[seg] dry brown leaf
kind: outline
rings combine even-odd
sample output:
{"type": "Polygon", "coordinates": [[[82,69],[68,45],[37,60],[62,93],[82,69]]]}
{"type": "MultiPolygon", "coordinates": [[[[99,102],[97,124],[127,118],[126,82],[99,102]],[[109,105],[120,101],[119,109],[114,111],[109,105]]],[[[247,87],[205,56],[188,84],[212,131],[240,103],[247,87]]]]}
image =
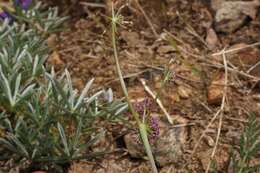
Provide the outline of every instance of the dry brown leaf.
{"type": "Polygon", "coordinates": [[[47,42],[47,44],[50,49],[54,50],[58,44],[58,40],[56,39],[58,39],[56,34],[52,34],[48,37],[47,42]]]}
{"type": "Polygon", "coordinates": [[[56,66],[56,65],[59,66],[64,64],[65,63],[61,60],[60,55],[57,51],[54,51],[50,56],[47,61],[48,61],[49,64],[56,66]]]}

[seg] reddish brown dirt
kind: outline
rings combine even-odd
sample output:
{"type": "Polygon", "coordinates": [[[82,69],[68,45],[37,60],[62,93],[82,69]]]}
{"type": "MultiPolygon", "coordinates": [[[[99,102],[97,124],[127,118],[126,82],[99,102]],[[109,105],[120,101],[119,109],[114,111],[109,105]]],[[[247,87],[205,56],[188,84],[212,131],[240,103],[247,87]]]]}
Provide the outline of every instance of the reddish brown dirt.
{"type": "MultiPolygon", "coordinates": [[[[151,21],[160,38],[155,37],[143,14],[131,0],[130,6],[123,8],[122,13],[128,23],[118,29],[118,40],[120,63],[132,98],[138,98],[149,97],[138,79],[143,78],[147,81],[147,85],[154,91],[158,92],[163,78],[163,73],[168,66],[174,75],[162,90],[160,98],[172,118],[180,116],[193,124],[188,129],[188,139],[184,147],[184,161],[182,165],[171,165],[161,168],[161,172],[185,172],[202,173],[207,166],[217,133],[219,118],[216,119],[203,139],[199,144],[197,149],[193,155],[191,153],[210,120],[220,108],[220,101],[208,100],[207,95],[210,88],[211,81],[222,80],[222,85],[216,85],[213,90],[222,97],[223,91],[223,78],[218,77],[224,70],[221,56],[210,56],[225,47],[229,48],[243,44],[250,44],[260,40],[260,31],[259,27],[260,13],[253,21],[249,21],[235,32],[227,34],[217,33],[217,41],[213,41],[214,46],[205,45],[208,30],[213,27],[214,11],[206,1],[194,0],[190,1],[184,0],[147,1],[143,0],[141,5],[151,21]],[[174,35],[180,52],[173,48],[164,38],[166,31],[174,35]],[[221,68],[215,64],[220,62],[221,68]],[[175,60],[169,65],[171,59],[175,60]]],[[[55,65],[56,69],[61,70],[67,67],[72,73],[75,86],[81,89],[90,78],[95,77],[95,90],[105,88],[112,88],[117,98],[122,96],[121,90],[115,70],[109,21],[105,17],[109,12],[107,2],[105,9],[92,7],[87,9],[81,5],[76,5],[81,12],[69,11],[74,17],[65,25],[69,30],[58,34],[56,42],[52,46],[53,52],[49,59],[49,63],[55,65]]],[[[244,76],[233,70],[228,72],[228,79],[227,100],[223,112],[223,123],[218,147],[215,157],[219,169],[225,173],[228,165],[229,153],[232,146],[238,147],[238,141],[250,114],[254,112],[259,116],[260,109],[259,98],[259,88],[252,78],[244,76]]],[[[109,155],[98,161],[74,163],[71,169],[78,173],[83,172],[135,172],[143,173],[150,172],[148,163],[143,160],[132,160],[126,152],[119,151],[109,155]]],[[[226,55],[228,62],[233,64],[238,69],[249,68],[259,61],[260,50],[256,47],[226,55]],[[246,56],[252,57],[252,61],[248,62],[246,56]]],[[[110,149],[114,150],[118,149],[112,132],[108,134],[110,149]]],[[[249,74],[259,78],[260,67],[258,66],[254,73],[249,74]]],[[[126,5],[125,1],[119,1],[117,6],[126,5]]],[[[209,42],[216,38],[211,35],[209,42]]]]}

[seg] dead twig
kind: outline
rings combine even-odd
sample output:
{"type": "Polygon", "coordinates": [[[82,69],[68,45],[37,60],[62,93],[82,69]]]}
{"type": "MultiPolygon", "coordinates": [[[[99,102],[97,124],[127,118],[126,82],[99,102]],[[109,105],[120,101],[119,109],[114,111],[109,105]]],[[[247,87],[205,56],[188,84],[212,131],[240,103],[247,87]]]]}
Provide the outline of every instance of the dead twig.
{"type": "MultiPolygon", "coordinates": [[[[150,70],[148,69],[147,69],[134,73],[128,74],[123,76],[124,79],[132,78],[133,77],[137,77],[142,74],[150,70]]],[[[119,78],[118,78],[111,80],[104,84],[107,85],[111,83],[119,81],[119,78]]]]}
{"type": "MultiPolygon", "coordinates": [[[[220,109],[218,109],[218,110],[208,124],[200,137],[194,147],[192,151],[191,156],[193,156],[199,145],[201,141],[208,131],[210,126],[212,125],[215,120],[219,115],[223,113],[226,97],[226,92],[225,90],[227,89],[227,85],[225,84],[227,84],[226,77],[227,72],[226,71],[228,70],[227,65],[228,64],[225,64],[225,82],[223,95],[222,99],[222,103],[220,109]]],[[[219,119],[221,119],[221,123],[222,122],[222,118],[219,119]]],[[[221,52],[224,54],[224,51],[221,52]]],[[[222,115],[220,116],[222,117],[222,115]]],[[[226,60],[225,62],[226,63],[226,60]]]]}
{"type": "MultiPolygon", "coordinates": [[[[176,41],[184,45],[186,45],[186,43],[184,43],[184,41],[179,38],[165,29],[163,29],[164,32],[170,36],[176,41]]],[[[165,38],[164,39],[165,41],[165,38]]]]}
{"type": "Polygon", "coordinates": [[[150,19],[140,4],[138,0],[135,0],[136,4],[138,8],[141,12],[145,18],[153,33],[156,38],[159,38],[159,35],[156,31],[150,19]]]}
{"type": "MultiPolygon", "coordinates": [[[[181,46],[177,46],[179,50],[180,53],[183,53],[189,56],[191,56],[199,60],[203,61],[205,65],[214,67],[219,68],[224,68],[224,65],[215,61],[213,61],[213,62],[208,59],[203,57],[203,56],[196,54],[187,50],[187,48],[181,46]]],[[[260,78],[256,76],[250,75],[249,72],[253,70],[255,67],[259,65],[259,62],[252,67],[246,72],[238,70],[234,65],[229,62],[227,63],[232,67],[227,67],[227,70],[238,74],[241,76],[251,79],[258,82],[259,80],[260,82],[260,78]]],[[[224,51],[225,55],[229,53],[230,53],[251,47],[259,46],[260,44],[260,42],[256,42],[256,43],[251,44],[243,47],[226,50],[224,51]]],[[[218,56],[223,54],[223,50],[220,52],[219,52],[209,55],[210,56],[218,56]]],[[[165,32],[176,40],[176,37],[167,31],[165,29],[165,32]]],[[[178,41],[183,44],[183,42],[182,41],[178,39],[177,41],[178,41]]]]}
{"type": "Polygon", "coordinates": [[[184,28],[192,35],[196,38],[202,43],[203,43],[205,47],[209,49],[208,45],[204,39],[200,36],[190,24],[182,17],[178,11],[176,13],[178,17],[182,20],[187,27],[184,28]]]}
{"type": "MultiPolygon", "coordinates": [[[[237,70],[238,69],[234,69],[230,67],[227,67],[227,70],[233,72],[234,72],[240,75],[241,76],[249,78],[256,81],[260,81],[260,78],[249,74],[245,72],[237,70]]],[[[224,68],[224,65],[223,65],[219,63],[213,62],[215,63],[209,63],[211,64],[203,63],[207,66],[209,66],[219,68],[224,68]]]]}
{"type": "MultiPolygon", "coordinates": [[[[190,82],[198,83],[202,83],[202,81],[195,80],[182,76],[184,75],[174,74],[176,77],[190,82]]],[[[143,63],[142,65],[145,67],[160,71],[164,71],[164,69],[163,68],[148,64],[143,63]]],[[[174,80],[169,80],[172,81],[174,80]]]]}
{"type": "Polygon", "coordinates": [[[241,119],[230,117],[226,117],[224,118],[232,121],[237,121],[243,123],[248,123],[248,121],[243,119],[241,119]]]}
{"type": "Polygon", "coordinates": [[[106,5],[104,4],[98,3],[84,2],[80,2],[80,4],[88,7],[93,7],[102,8],[106,8],[106,5]]]}
{"type": "Polygon", "coordinates": [[[210,121],[205,129],[196,143],[191,153],[191,156],[192,158],[199,145],[201,141],[208,131],[210,126],[211,126],[220,113],[220,111],[221,113],[220,108],[215,114],[211,120],[210,121]]]}
{"type": "Polygon", "coordinates": [[[213,113],[213,110],[206,105],[206,104],[199,100],[195,100],[202,106],[204,106],[202,107],[206,109],[204,110],[206,110],[210,113],[213,113]]]}
{"type": "Polygon", "coordinates": [[[146,92],[154,99],[155,99],[156,102],[159,106],[163,112],[166,116],[168,121],[169,121],[170,124],[173,124],[173,120],[171,118],[169,114],[163,105],[160,99],[156,98],[156,96],[153,92],[146,84],[145,80],[143,79],[139,79],[139,80],[143,86],[146,92]]]}
{"type": "Polygon", "coordinates": [[[170,128],[177,128],[182,127],[193,126],[197,124],[195,123],[189,123],[187,124],[180,124],[171,126],[170,128]]]}
{"type": "Polygon", "coordinates": [[[260,65],[260,61],[259,61],[251,67],[249,67],[251,68],[247,70],[247,73],[249,73],[253,70],[258,66],[260,65]]]}
{"type": "Polygon", "coordinates": [[[70,5],[63,13],[64,16],[67,16],[72,9],[77,5],[79,0],[74,0],[76,1],[73,1],[70,5]]]}
{"type": "Polygon", "coordinates": [[[225,69],[225,74],[224,89],[223,94],[222,101],[220,109],[220,116],[219,120],[218,129],[217,133],[216,140],[213,150],[211,154],[210,161],[205,172],[206,173],[208,173],[211,165],[211,163],[215,155],[219,141],[222,125],[223,119],[223,114],[225,106],[227,90],[228,76],[227,62],[225,52],[223,49],[222,53],[223,51],[223,62],[225,69]]]}
{"type": "MultiPolygon", "coordinates": [[[[203,61],[205,65],[214,67],[219,68],[224,68],[224,65],[215,61],[213,61],[213,62],[208,59],[203,57],[203,56],[188,51],[187,48],[185,48],[181,46],[177,46],[179,50],[180,53],[183,53],[189,56],[191,56],[199,60],[203,61]]],[[[249,74],[248,72],[244,72],[237,69],[234,65],[229,62],[227,63],[231,66],[233,67],[227,67],[227,70],[238,74],[241,76],[251,79],[258,82],[259,80],[260,82],[260,78],[249,74]]],[[[240,48],[238,48],[226,50],[225,51],[224,53],[226,54],[237,51],[251,47],[254,47],[260,45],[260,42],[257,42],[240,48]]],[[[223,54],[223,49],[222,52],[215,53],[209,56],[218,56],[223,54]]],[[[166,31],[166,33],[170,35],[170,36],[174,36],[172,34],[166,31]]],[[[250,68],[255,68],[254,66],[260,65],[257,63],[252,67],[250,68]]],[[[249,68],[250,72],[252,69],[250,70],[249,68]]]]}
{"type": "MultiPolygon", "coordinates": [[[[250,44],[239,48],[235,48],[227,50],[224,52],[226,54],[238,51],[248,48],[253,47],[260,45],[260,42],[255,42],[257,43],[250,44]]],[[[223,54],[223,52],[222,51],[215,53],[211,54],[211,56],[219,56],[223,54]]]]}

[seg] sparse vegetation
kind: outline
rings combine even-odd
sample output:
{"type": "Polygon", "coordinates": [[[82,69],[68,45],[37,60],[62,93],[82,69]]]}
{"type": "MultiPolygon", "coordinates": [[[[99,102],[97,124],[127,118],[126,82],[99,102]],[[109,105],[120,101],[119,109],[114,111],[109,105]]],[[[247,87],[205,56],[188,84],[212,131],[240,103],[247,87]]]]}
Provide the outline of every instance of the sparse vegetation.
{"type": "Polygon", "coordinates": [[[2,23],[0,30],[0,93],[1,115],[0,128],[1,134],[0,138],[1,154],[1,159],[7,160],[10,159],[19,164],[26,163],[28,167],[32,167],[47,170],[54,169],[63,172],[63,166],[71,161],[82,159],[91,158],[103,153],[95,153],[87,150],[99,139],[103,136],[106,130],[92,124],[99,118],[105,117],[109,120],[109,114],[113,114],[113,119],[120,115],[119,109],[124,112],[125,103],[115,102],[111,96],[107,91],[103,90],[90,94],[90,89],[94,80],[93,78],[87,83],[80,94],[75,88],[74,90],[70,74],[67,69],[63,74],[56,74],[54,67],[50,69],[48,65],[45,65],[48,54],[48,49],[46,44],[46,40],[38,31],[38,30],[27,24],[34,24],[41,27],[46,34],[59,29],[60,25],[65,18],[59,18],[57,15],[57,10],[41,11],[41,4],[38,3],[27,11],[20,11],[10,16],[17,16],[11,24],[9,19],[5,19],[2,23]],[[111,98],[104,99],[107,95],[111,98]]]}
{"type": "Polygon", "coordinates": [[[257,0],[247,1],[230,1],[170,0],[157,1],[133,0],[128,1],[98,0],[85,1],[71,0],[56,1],[52,0],[41,1],[27,0],[0,0],[0,172],[35,173],[89,173],[111,172],[116,173],[170,173],[174,172],[209,173],[260,173],[259,157],[260,145],[259,102],[260,60],[259,39],[260,4],[257,0]]]}
{"type": "Polygon", "coordinates": [[[239,157],[237,158],[235,154],[233,154],[231,160],[232,160],[233,168],[233,172],[242,173],[251,173],[260,171],[260,164],[256,164],[252,163],[253,158],[259,154],[260,148],[260,143],[259,139],[260,135],[260,126],[259,122],[257,122],[255,115],[252,115],[247,126],[244,131],[242,135],[240,140],[239,157]]]}

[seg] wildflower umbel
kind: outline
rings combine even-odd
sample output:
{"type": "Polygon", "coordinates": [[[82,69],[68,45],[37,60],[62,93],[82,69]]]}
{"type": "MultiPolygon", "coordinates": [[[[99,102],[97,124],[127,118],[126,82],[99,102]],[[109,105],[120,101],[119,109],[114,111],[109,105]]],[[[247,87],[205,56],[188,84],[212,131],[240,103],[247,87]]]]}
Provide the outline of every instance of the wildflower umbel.
{"type": "Polygon", "coordinates": [[[137,111],[139,115],[141,115],[140,119],[141,118],[142,119],[144,115],[145,114],[146,114],[151,111],[152,107],[153,109],[152,104],[152,103],[151,99],[147,98],[143,99],[145,100],[135,102],[134,105],[134,109],[135,107],[136,113],[137,111]]]}
{"type": "MultiPolygon", "coordinates": [[[[146,123],[148,130],[149,136],[149,142],[153,143],[151,144],[155,143],[158,138],[160,131],[159,127],[159,123],[158,118],[151,116],[150,113],[152,112],[153,108],[151,99],[147,98],[143,99],[145,100],[139,101],[138,101],[133,104],[135,109],[138,113],[140,115],[140,119],[143,120],[144,123],[146,123]]],[[[129,115],[131,115],[130,113],[129,115]]]]}

